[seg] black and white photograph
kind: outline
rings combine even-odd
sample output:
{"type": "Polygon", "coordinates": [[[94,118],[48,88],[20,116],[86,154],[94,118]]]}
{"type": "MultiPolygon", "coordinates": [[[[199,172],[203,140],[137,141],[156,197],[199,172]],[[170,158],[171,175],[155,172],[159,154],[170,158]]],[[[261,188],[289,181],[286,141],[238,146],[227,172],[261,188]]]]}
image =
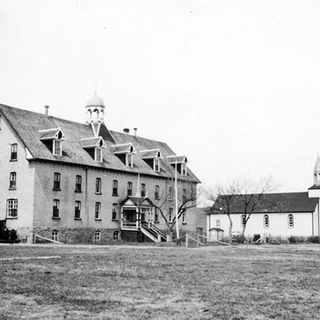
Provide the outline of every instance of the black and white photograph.
{"type": "Polygon", "coordinates": [[[0,320],[36,319],[61,320],[83,319],[120,320],[202,320],[309,320],[320,319],[320,2],[315,0],[114,0],[0,0],[0,320]]]}

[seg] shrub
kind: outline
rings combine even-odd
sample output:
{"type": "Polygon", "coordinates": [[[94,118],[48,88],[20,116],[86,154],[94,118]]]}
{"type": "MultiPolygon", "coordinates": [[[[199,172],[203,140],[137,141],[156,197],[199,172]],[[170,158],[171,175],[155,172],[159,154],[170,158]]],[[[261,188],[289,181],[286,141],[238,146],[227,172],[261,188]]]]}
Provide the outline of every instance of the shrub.
{"type": "Polygon", "coordinates": [[[289,242],[292,243],[302,243],[306,241],[307,240],[303,237],[294,236],[290,236],[288,239],[289,242]]]}
{"type": "Polygon", "coordinates": [[[307,238],[308,242],[315,243],[320,243],[320,237],[318,236],[311,236],[307,238]]]}

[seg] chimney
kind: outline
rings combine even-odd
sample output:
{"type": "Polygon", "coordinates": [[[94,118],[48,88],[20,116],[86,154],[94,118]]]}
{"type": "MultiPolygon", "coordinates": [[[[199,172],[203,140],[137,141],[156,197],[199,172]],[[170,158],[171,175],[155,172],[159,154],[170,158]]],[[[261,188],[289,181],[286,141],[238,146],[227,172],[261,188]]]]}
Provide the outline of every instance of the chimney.
{"type": "Polygon", "coordinates": [[[137,128],[134,128],[134,135],[137,136],[137,128]]]}
{"type": "Polygon", "coordinates": [[[129,134],[130,131],[129,128],[125,128],[124,127],[123,132],[129,134]]]}
{"type": "Polygon", "coordinates": [[[45,114],[48,115],[49,106],[47,105],[45,105],[45,114]]]}

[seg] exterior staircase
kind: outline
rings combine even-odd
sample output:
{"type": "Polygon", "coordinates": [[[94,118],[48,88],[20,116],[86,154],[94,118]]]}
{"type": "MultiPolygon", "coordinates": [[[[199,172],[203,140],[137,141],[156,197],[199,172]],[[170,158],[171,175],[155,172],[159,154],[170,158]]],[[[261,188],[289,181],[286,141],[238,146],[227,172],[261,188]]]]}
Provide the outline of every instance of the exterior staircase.
{"type": "Polygon", "coordinates": [[[165,233],[156,227],[154,224],[150,223],[141,223],[140,227],[141,232],[150,239],[155,242],[162,242],[167,241],[167,239],[165,233]]]}

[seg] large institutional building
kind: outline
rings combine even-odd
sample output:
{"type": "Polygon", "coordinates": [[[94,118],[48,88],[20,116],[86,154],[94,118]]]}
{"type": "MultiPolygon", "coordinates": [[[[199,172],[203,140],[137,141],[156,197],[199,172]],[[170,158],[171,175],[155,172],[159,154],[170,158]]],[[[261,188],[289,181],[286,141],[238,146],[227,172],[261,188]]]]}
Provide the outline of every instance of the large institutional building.
{"type": "Polygon", "coordinates": [[[168,227],[175,219],[176,199],[180,208],[179,229],[196,228],[197,220],[194,216],[196,210],[188,209],[195,206],[197,185],[200,181],[187,166],[187,157],[175,154],[166,143],[138,137],[136,131],[131,135],[127,129],[122,132],[111,131],[104,125],[105,104],[96,94],[86,104],[86,123],[82,124],[50,116],[47,110],[42,114],[11,107],[0,104],[0,144],[1,148],[0,185],[1,194],[0,207],[0,231],[6,228],[16,230],[20,239],[34,240],[34,235],[64,242],[102,242],[120,239],[143,241],[160,241],[165,239],[168,227]]]}

